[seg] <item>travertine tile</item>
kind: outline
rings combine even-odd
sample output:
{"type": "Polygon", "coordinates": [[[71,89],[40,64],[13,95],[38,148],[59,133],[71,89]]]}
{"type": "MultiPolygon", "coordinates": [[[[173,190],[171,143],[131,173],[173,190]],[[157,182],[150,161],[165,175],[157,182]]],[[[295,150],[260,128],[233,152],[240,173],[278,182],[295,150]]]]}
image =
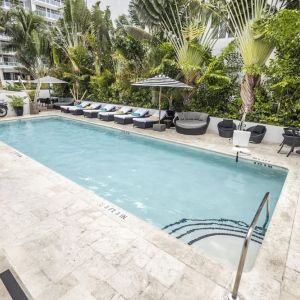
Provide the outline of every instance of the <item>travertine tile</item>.
{"type": "Polygon", "coordinates": [[[152,276],[159,281],[159,282],[167,287],[170,287],[179,278],[183,275],[183,271],[185,266],[183,263],[166,253],[161,252],[154,256],[146,266],[145,270],[152,276]]]}
{"type": "Polygon", "coordinates": [[[221,288],[212,281],[208,279],[204,276],[198,273],[190,268],[186,267],[184,273],[180,279],[166,292],[162,298],[164,300],[178,299],[183,300],[191,300],[214,299],[222,299],[220,298],[212,298],[210,295],[219,296],[221,288]]]}
{"type": "Polygon", "coordinates": [[[131,264],[124,266],[119,268],[117,273],[108,279],[107,280],[111,287],[115,289],[121,295],[128,299],[132,299],[138,295],[148,286],[151,279],[146,272],[135,266],[131,264]]]}
{"type": "Polygon", "coordinates": [[[280,299],[278,300],[298,300],[299,298],[292,295],[284,291],[283,291],[280,296],[280,299]]]}
{"type": "Polygon", "coordinates": [[[296,297],[299,299],[300,299],[300,273],[294,270],[287,267],[285,271],[285,272],[283,280],[283,290],[296,297]]]}
{"type": "Polygon", "coordinates": [[[161,284],[156,280],[153,278],[152,278],[147,287],[141,291],[142,292],[133,299],[136,300],[160,300],[163,296],[163,295],[167,290],[167,288],[161,284]]]}
{"type": "Polygon", "coordinates": [[[96,298],[91,295],[85,288],[80,285],[78,285],[70,290],[63,296],[58,299],[61,300],[96,300],[96,298]]]}
{"type": "Polygon", "coordinates": [[[75,287],[79,285],[79,281],[73,276],[67,275],[67,276],[63,278],[59,281],[54,283],[46,288],[34,299],[38,300],[51,300],[58,299],[66,294],[75,287]]]}

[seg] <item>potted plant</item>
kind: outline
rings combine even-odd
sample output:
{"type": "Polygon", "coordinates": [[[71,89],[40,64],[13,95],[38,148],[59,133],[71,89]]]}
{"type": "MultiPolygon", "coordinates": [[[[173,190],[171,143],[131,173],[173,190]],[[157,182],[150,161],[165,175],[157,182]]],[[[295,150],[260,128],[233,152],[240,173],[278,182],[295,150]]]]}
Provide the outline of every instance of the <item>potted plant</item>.
{"type": "Polygon", "coordinates": [[[23,115],[24,105],[24,97],[20,96],[12,95],[14,96],[9,96],[10,100],[11,98],[12,100],[10,103],[10,104],[14,109],[18,117],[23,115]]]}
{"type": "Polygon", "coordinates": [[[30,110],[30,114],[38,114],[39,112],[39,108],[38,104],[35,100],[35,92],[34,90],[31,90],[27,91],[28,96],[30,100],[29,105],[30,110]]]}

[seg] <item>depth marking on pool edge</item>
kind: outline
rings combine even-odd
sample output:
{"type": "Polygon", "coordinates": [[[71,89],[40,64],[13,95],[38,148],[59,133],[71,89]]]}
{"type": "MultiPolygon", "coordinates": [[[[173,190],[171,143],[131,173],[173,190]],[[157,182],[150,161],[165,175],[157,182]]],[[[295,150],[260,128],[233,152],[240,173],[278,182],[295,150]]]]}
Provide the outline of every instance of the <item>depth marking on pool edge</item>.
{"type": "Polygon", "coordinates": [[[120,218],[124,220],[128,217],[125,213],[119,210],[108,204],[106,204],[102,203],[104,204],[100,206],[103,208],[114,215],[119,217],[120,218]]]}
{"type": "Polygon", "coordinates": [[[268,160],[255,157],[253,157],[254,161],[253,162],[254,164],[270,168],[273,168],[273,166],[272,166],[270,161],[268,160]]]}

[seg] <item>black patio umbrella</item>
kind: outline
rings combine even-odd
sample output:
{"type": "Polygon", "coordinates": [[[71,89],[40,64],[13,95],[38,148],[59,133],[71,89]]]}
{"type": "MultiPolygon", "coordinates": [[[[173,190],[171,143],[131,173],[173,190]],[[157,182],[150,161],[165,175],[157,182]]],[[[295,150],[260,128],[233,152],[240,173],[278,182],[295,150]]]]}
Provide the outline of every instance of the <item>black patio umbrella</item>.
{"type": "Polygon", "coordinates": [[[136,83],[132,84],[132,86],[147,87],[159,87],[159,124],[160,122],[161,106],[162,88],[194,88],[192,87],[179,81],[173,79],[167,76],[161,74],[161,75],[156,76],[145,80],[140,81],[136,83]]]}

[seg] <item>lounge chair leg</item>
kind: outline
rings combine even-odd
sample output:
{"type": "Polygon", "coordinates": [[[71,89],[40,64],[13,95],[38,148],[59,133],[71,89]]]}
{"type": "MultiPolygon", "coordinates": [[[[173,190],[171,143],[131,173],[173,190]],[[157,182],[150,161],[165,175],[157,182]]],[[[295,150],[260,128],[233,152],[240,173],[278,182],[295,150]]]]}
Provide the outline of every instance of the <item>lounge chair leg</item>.
{"type": "Polygon", "coordinates": [[[287,155],[288,158],[290,154],[294,151],[294,147],[291,147],[291,149],[287,155]]]}
{"type": "Polygon", "coordinates": [[[277,153],[280,153],[284,145],[283,143],[282,143],[280,148],[277,153]]]}

